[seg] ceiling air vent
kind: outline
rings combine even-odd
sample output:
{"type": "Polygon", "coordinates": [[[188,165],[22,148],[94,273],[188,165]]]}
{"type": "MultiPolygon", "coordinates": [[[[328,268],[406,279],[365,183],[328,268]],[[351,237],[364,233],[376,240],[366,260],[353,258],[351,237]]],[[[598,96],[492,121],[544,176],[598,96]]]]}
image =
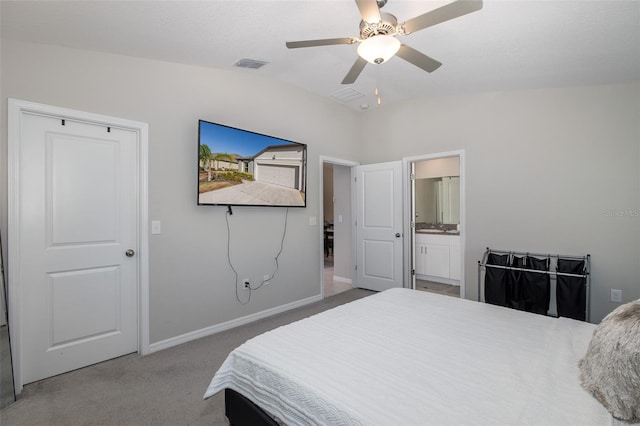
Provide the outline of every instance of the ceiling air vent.
{"type": "Polygon", "coordinates": [[[257,60],[244,58],[237,61],[234,65],[234,66],[242,68],[258,69],[267,64],[268,64],[268,62],[257,60]]]}
{"type": "Polygon", "coordinates": [[[351,101],[366,96],[358,91],[351,88],[345,88],[334,92],[329,95],[331,97],[342,103],[346,103],[351,101]]]}

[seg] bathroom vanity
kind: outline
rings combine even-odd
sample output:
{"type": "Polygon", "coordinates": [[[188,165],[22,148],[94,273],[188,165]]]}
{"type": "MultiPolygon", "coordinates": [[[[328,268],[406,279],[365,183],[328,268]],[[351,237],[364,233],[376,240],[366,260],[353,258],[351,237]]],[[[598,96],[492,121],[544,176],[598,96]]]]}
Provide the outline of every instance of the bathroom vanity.
{"type": "Polygon", "coordinates": [[[433,230],[417,230],[415,241],[415,259],[416,277],[419,279],[446,283],[448,284],[459,285],[461,270],[461,248],[459,231],[451,231],[445,232],[433,230]]]}

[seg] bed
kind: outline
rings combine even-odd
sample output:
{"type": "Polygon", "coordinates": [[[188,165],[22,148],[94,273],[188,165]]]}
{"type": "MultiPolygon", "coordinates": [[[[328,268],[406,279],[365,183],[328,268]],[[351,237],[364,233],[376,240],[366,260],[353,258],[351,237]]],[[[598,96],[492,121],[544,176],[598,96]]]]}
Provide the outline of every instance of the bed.
{"type": "Polygon", "coordinates": [[[390,289],[273,330],[251,339],[231,352],[213,378],[204,395],[205,399],[226,389],[227,416],[232,424],[349,425],[518,425],[522,424],[557,425],[612,425],[614,419],[579,383],[578,361],[585,353],[596,325],[570,319],[549,317],[471,301],[408,289],[390,289]],[[260,420],[241,416],[266,415],[260,420]]]}

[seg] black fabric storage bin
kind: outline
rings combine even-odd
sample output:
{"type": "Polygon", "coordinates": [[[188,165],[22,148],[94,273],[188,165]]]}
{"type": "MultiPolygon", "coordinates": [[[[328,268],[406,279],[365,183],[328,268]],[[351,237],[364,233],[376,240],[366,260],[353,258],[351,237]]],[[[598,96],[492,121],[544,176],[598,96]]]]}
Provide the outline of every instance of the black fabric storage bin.
{"type": "MultiPolygon", "coordinates": [[[[558,316],[566,317],[582,321],[586,321],[586,276],[582,277],[577,277],[557,275],[557,292],[556,290],[558,316]]],[[[581,275],[585,274],[585,260],[580,260],[564,259],[558,258],[557,272],[575,274],[581,275]]]]}
{"type": "MultiPolygon", "coordinates": [[[[516,269],[508,270],[506,285],[507,306],[513,308],[513,309],[524,310],[524,297],[523,290],[524,284],[523,282],[525,273],[516,269]]],[[[525,257],[513,256],[510,265],[513,268],[525,268],[526,261],[525,257]]]]}
{"type": "MultiPolygon", "coordinates": [[[[492,268],[489,266],[485,266],[485,280],[484,284],[485,294],[485,302],[501,306],[507,306],[507,290],[506,288],[507,270],[499,268],[492,268]]],[[[508,266],[509,254],[500,255],[489,253],[487,260],[486,265],[491,265],[508,266]]]]}
{"type": "MultiPolygon", "coordinates": [[[[523,309],[529,312],[546,315],[549,309],[550,299],[550,275],[545,273],[528,272],[522,272],[522,299],[523,309]]],[[[542,271],[549,271],[550,261],[548,258],[542,259],[531,257],[527,257],[526,269],[530,269],[542,271]]]]}

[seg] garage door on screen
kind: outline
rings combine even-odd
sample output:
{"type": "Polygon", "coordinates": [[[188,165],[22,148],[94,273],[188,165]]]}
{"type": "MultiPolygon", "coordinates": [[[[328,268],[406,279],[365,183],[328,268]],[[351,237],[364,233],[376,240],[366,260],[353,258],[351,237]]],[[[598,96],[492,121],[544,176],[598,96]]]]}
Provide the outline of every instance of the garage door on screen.
{"type": "Polygon", "coordinates": [[[282,166],[260,165],[259,172],[257,175],[257,180],[261,182],[274,184],[294,189],[299,189],[299,167],[295,166],[282,166]]]}

